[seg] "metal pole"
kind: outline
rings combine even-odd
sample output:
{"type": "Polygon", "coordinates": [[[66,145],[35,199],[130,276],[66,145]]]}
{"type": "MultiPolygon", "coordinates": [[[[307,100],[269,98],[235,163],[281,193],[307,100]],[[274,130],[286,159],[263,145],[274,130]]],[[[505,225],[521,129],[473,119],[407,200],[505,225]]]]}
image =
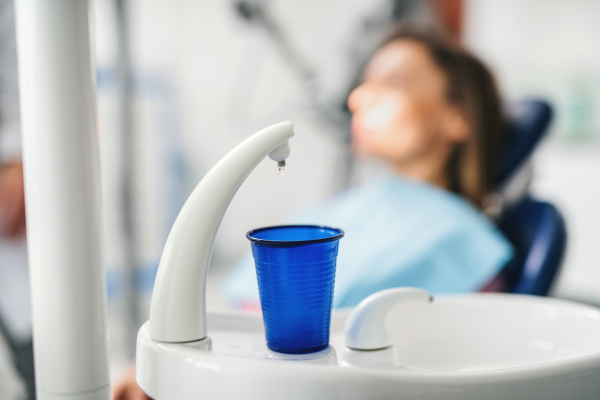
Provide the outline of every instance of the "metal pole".
{"type": "Polygon", "coordinates": [[[120,112],[120,133],[122,148],[122,176],[121,176],[123,224],[124,234],[124,290],[127,319],[125,323],[127,355],[129,359],[134,359],[137,333],[141,324],[138,298],[136,288],[135,279],[137,260],[137,232],[135,228],[133,187],[135,168],[135,151],[133,143],[134,128],[132,115],[131,76],[131,68],[129,44],[128,3],[124,0],[115,0],[118,47],[117,71],[120,112]]]}
{"type": "Polygon", "coordinates": [[[80,0],[18,0],[17,4],[17,30],[21,99],[29,256],[31,276],[37,399],[108,400],[110,396],[107,341],[105,280],[102,261],[101,199],[98,148],[96,126],[96,98],[95,65],[90,31],[91,3],[80,0]]]}

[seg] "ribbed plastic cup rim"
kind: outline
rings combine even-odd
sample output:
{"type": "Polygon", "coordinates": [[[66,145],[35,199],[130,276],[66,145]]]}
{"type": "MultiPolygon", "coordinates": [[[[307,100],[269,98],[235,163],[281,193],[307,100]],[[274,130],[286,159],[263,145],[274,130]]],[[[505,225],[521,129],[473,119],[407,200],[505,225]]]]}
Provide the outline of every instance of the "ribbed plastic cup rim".
{"type": "Polygon", "coordinates": [[[329,242],[341,239],[345,233],[342,229],[327,226],[313,225],[304,225],[300,224],[298,225],[279,225],[254,229],[247,232],[246,236],[251,242],[264,247],[292,247],[329,242]],[[313,228],[330,230],[338,232],[336,235],[318,239],[285,241],[261,239],[253,237],[255,234],[262,231],[269,230],[283,229],[286,228],[313,228]]]}

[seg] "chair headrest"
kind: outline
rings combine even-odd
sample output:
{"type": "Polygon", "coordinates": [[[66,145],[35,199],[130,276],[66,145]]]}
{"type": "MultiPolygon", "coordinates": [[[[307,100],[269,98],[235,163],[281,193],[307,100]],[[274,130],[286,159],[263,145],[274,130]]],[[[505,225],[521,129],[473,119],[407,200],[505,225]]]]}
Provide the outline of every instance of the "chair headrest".
{"type": "Polygon", "coordinates": [[[509,103],[506,109],[508,124],[508,130],[506,140],[495,178],[496,185],[499,186],[506,182],[529,158],[540,141],[545,136],[553,114],[551,106],[545,101],[537,99],[529,99],[509,103]]]}

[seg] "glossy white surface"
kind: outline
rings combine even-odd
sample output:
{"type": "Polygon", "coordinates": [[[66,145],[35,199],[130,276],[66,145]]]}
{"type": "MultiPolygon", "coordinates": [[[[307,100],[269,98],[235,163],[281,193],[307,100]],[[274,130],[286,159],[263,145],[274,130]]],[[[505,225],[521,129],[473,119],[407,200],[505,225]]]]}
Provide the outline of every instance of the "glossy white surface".
{"type": "Polygon", "coordinates": [[[389,289],[380,291],[368,297],[359,303],[348,316],[344,330],[345,334],[345,342],[347,347],[357,350],[374,350],[387,348],[393,344],[391,335],[386,326],[390,314],[398,307],[402,307],[411,304],[429,304],[432,299],[430,295],[427,291],[416,288],[403,287],[389,289]]]}
{"type": "Polygon", "coordinates": [[[415,306],[396,310],[395,319],[399,325],[393,331],[393,340],[399,357],[405,366],[438,371],[484,371],[544,364],[566,362],[575,358],[593,355],[600,360],[600,310],[586,306],[561,300],[528,296],[491,295],[449,297],[435,302],[432,307],[415,306]]]}
{"type": "Polygon", "coordinates": [[[227,154],[208,172],[189,197],[178,216],[168,237],[160,262],[153,293],[150,314],[150,331],[153,339],[165,342],[184,342],[202,339],[207,336],[205,296],[207,275],[214,239],[224,214],[238,189],[250,173],[270,152],[277,161],[283,161],[289,154],[289,140],[294,134],[292,122],[286,121],[268,127],[256,133],[241,143],[227,154]]]}
{"type": "MultiPolygon", "coordinates": [[[[152,341],[146,323],[138,334],[137,378],[140,385],[147,393],[158,399],[194,399],[200,396],[218,399],[458,399],[600,399],[600,311],[596,308],[554,299],[523,296],[480,294],[480,295],[437,297],[432,305],[414,305],[399,307],[392,311],[389,321],[393,344],[402,369],[392,370],[347,366],[343,328],[349,311],[334,312],[330,345],[337,351],[338,365],[315,365],[287,360],[270,360],[264,346],[264,334],[260,314],[226,313],[209,313],[208,326],[212,341],[212,351],[196,349],[194,344],[168,344],[152,341]]],[[[372,355],[377,352],[361,352],[372,355]]]]}
{"type": "Polygon", "coordinates": [[[16,2],[19,67],[29,253],[31,280],[37,399],[110,399],[107,344],[105,284],[102,261],[100,177],[96,127],[95,66],[90,45],[90,3],[85,0],[21,0],[16,2]]]}

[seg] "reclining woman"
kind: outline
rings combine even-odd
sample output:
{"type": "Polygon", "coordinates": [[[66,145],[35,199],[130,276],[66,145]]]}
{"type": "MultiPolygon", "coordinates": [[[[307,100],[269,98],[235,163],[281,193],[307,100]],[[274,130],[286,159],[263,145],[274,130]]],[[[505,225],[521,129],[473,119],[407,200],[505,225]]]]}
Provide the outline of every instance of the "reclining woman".
{"type": "MultiPolygon", "coordinates": [[[[288,222],[336,226],[345,230],[346,235],[340,244],[336,276],[334,307],[353,306],[369,295],[383,289],[401,286],[421,287],[434,294],[478,291],[492,283],[498,288],[495,278],[512,256],[511,245],[482,213],[493,189],[493,179],[505,129],[501,101],[492,74],[476,57],[429,31],[404,28],[395,32],[376,52],[366,67],[362,83],[349,95],[348,105],[352,115],[352,137],[355,154],[380,159],[389,165],[389,174],[348,190],[324,203],[295,215],[288,222]]],[[[259,305],[252,261],[248,256],[226,278],[223,289],[232,305],[239,308],[255,308],[259,305]]]]}

